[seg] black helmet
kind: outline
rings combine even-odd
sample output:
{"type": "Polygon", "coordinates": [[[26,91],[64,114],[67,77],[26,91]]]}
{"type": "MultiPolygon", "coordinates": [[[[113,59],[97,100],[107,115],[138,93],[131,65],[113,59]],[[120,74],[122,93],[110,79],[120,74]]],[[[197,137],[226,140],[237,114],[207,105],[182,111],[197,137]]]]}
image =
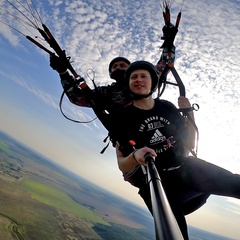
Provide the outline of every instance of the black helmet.
{"type": "Polygon", "coordinates": [[[130,64],[130,61],[127,59],[123,57],[117,57],[113,59],[109,64],[109,73],[111,73],[111,69],[114,63],[119,61],[123,61],[127,63],[128,64],[130,64]]]}
{"type": "Polygon", "coordinates": [[[126,71],[125,78],[126,82],[129,83],[129,79],[131,74],[133,71],[141,69],[146,70],[150,73],[152,81],[151,92],[151,94],[155,91],[157,86],[159,77],[158,78],[157,70],[155,66],[149,62],[145,61],[136,61],[132,63],[131,63],[127,69],[126,71]]]}

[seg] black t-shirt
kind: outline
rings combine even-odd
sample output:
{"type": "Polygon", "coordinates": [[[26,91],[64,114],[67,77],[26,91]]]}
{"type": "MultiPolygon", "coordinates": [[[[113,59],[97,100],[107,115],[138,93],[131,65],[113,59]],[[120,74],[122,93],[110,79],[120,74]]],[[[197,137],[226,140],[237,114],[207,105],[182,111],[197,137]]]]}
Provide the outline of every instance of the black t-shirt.
{"type": "Polygon", "coordinates": [[[123,106],[132,101],[131,97],[129,93],[124,87],[119,85],[115,83],[110,84],[112,85],[98,87],[95,89],[94,90],[95,95],[97,104],[101,104],[105,110],[106,110],[110,113],[114,112],[120,109],[122,109],[123,106]]]}
{"type": "MultiPolygon", "coordinates": [[[[146,146],[154,149],[157,154],[155,161],[155,165],[159,171],[173,167],[179,166],[180,157],[186,155],[184,146],[182,140],[187,137],[187,132],[184,123],[184,119],[175,106],[171,102],[164,100],[156,100],[153,108],[149,110],[144,110],[137,108],[133,105],[126,107],[123,112],[114,118],[112,135],[114,139],[120,143],[120,150],[125,157],[133,151],[133,147],[129,144],[129,140],[132,140],[136,143],[135,148],[140,148],[146,146]]],[[[137,177],[136,170],[132,176],[132,178],[137,177]]],[[[131,182],[127,177],[127,173],[124,173],[125,179],[131,182]]],[[[139,169],[141,173],[141,168],[139,168],[139,169]]]]}

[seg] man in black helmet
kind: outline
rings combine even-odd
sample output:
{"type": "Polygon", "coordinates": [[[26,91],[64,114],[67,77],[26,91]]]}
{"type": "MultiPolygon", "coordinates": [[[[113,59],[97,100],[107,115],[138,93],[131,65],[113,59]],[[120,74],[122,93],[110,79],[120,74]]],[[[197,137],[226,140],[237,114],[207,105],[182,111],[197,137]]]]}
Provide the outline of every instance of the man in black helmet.
{"type": "Polygon", "coordinates": [[[120,85],[122,85],[122,84],[124,77],[126,69],[130,63],[131,62],[127,59],[123,57],[115,57],[109,64],[109,69],[108,67],[109,73],[110,78],[116,80],[116,83],[120,85]]]}
{"type": "Polygon", "coordinates": [[[130,63],[129,59],[122,57],[117,57],[113,59],[110,63],[108,67],[110,78],[116,81],[110,85],[104,86],[97,86],[93,89],[89,89],[88,85],[85,91],[79,88],[79,84],[73,76],[69,73],[66,60],[59,57],[55,55],[50,55],[50,66],[59,73],[60,78],[63,89],[68,98],[70,102],[78,106],[85,107],[91,107],[94,111],[96,115],[102,123],[107,130],[109,130],[110,120],[110,115],[112,112],[122,108],[127,103],[131,102],[131,99],[129,95],[126,91],[123,82],[125,71],[130,63]]]}
{"type": "MultiPolygon", "coordinates": [[[[111,79],[116,81],[110,85],[97,87],[92,91],[100,96],[100,95],[105,99],[100,102],[105,101],[106,106],[106,110],[110,111],[110,108],[119,105],[124,104],[129,101],[127,96],[124,91],[124,86],[123,82],[125,71],[128,66],[131,62],[129,60],[123,57],[116,57],[110,62],[109,67],[109,74],[111,79]]],[[[79,106],[86,107],[91,107],[90,103],[84,94],[81,90],[73,77],[69,73],[67,69],[67,65],[58,57],[53,54],[50,58],[50,66],[59,73],[61,79],[61,83],[66,94],[71,102],[79,106]]]]}
{"type": "MultiPolygon", "coordinates": [[[[124,57],[116,57],[110,62],[108,67],[109,75],[111,79],[116,80],[112,84],[105,86],[100,86],[96,87],[92,90],[88,91],[87,96],[78,86],[78,84],[72,75],[68,73],[66,62],[62,61],[62,59],[54,55],[50,56],[50,66],[59,73],[60,78],[63,89],[71,103],[83,107],[92,107],[95,113],[107,130],[109,130],[110,120],[110,114],[114,111],[118,111],[122,109],[122,107],[132,102],[132,97],[129,92],[124,81],[125,72],[130,63],[128,59],[124,57]],[[94,107],[90,104],[94,101],[94,107]],[[91,96],[88,96],[89,92],[91,96]]],[[[158,72],[160,75],[166,65],[166,60],[162,54],[157,64],[158,72]]]]}
{"type": "MultiPolygon", "coordinates": [[[[157,98],[153,100],[152,93],[155,89],[158,77],[156,69],[151,63],[144,61],[138,61],[130,64],[126,71],[126,81],[129,90],[133,96],[133,103],[126,107],[121,113],[114,115],[112,129],[110,132],[116,143],[116,152],[118,165],[123,174],[124,180],[129,182],[134,186],[139,188],[139,194],[143,199],[149,210],[153,213],[149,185],[145,174],[146,170],[145,154],[150,153],[155,159],[155,166],[160,176],[163,187],[171,207],[179,226],[185,240],[189,240],[185,215],[190,212],[185,212],[183,197],[193,192],[207,196],[211,194],[232,197],[240,199],[240,175],[232,173],[224,169],[193,156],[188,156],[186,150],[194,148],[195,141],[195,129],[191,121],[189,121],[181,115],[178,108],[171,102],[157,98]],[[136,143],[134,147],[130,144],[130,140],[136,143]]],[[[190,109],[189,114],[194,122],[194,118],[190,102],[186,97],[180,96],[178,99],[178,106],[182,109],[190,109]]]]}

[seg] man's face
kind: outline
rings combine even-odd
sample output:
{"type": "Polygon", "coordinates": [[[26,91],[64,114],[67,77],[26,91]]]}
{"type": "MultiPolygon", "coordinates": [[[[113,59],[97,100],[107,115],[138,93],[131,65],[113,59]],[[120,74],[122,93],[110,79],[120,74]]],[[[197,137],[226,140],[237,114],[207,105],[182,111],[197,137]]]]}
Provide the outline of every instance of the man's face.
{"type": "Polygon", "coordinates": [[[124,61],[118,61],[114,63],[111,68],[111,72],[113,72],[118,69],[121,70],[126,70],[129,65],[129,64],[124,61]]]}
{"type": "Polygon", "coordinates": [[[150,93],[151,92],[151,88],[152,82],[150,73],[146,70],[142,69],[140,69],[132,72],[129,79],[129,87],[132,92],[139,95],[146,95],[150,93]]]}

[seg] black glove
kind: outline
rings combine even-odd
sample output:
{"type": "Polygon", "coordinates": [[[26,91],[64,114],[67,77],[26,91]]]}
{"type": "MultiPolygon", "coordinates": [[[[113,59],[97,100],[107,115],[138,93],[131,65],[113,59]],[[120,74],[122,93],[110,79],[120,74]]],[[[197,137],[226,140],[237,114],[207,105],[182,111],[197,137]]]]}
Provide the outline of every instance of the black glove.
{"type": "Polygon", "coordinates": [[[51,66],[54,71],[55,69],[58,73],[62,73],[66,72],[69,66],[69,59],[66,57],[65,52],[66,51],[63,51],[63,55],[60,57],[59,57],[54,54],[50,55],[50,66],[51,66]]]}
{"type": "Polygon", "coordinates": [[[172,24],[170,22],[170,25],[165,25],[162,30],[163,31],[163,35],[162,39],[164,40],[163,46],[162,44],[161,48],[165,48],[166,47],[170,49],[172,48],[174,41],[176,35],[178,31],[177,27],[176,27],[172,24]]]}

